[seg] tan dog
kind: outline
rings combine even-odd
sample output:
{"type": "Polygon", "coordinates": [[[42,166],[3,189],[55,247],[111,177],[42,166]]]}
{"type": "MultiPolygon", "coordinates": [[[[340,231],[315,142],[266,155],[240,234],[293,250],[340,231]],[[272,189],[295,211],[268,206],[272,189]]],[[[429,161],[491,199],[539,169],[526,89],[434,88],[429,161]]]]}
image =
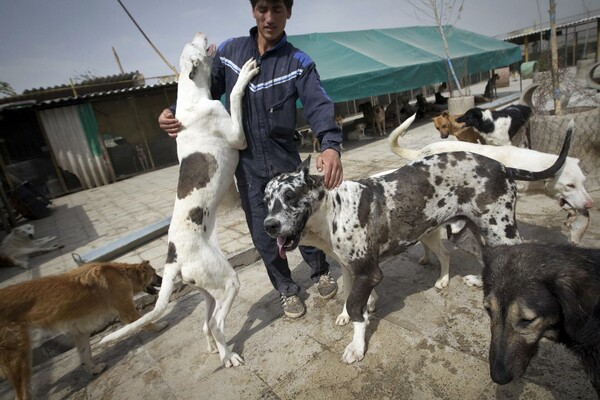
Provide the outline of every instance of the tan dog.
{"type": "Polygon", "coordinates": [[[460,141],[485,144],[484,138],[471,127],[462,127],[461,124],[457,123],[455,116],[449,115],[448,111],[444,111],[439,115],[431,119],[432,120],[436,128],[440,133],[440,137],[445,140],[449,135],[453,135],[460,141]]]}
{"type": "MultiPolygon", "coordinates": [[[[82,363],[90,374],[98,374],[106,368],[106,364],[95,364],[92,359],[89,335],[117,314],[122,321],[131,322],[140,317],[133,301],[133,295],[138,292],[151,289],[151,285],[158,283],[160,278],[147,260],[139,264],[113,263],[93,263],[87,264],[60,275],[50,276],[9,286],[0,290],[0,375],[6,377],[13,384],[16,400],[31,399],[30,384],[32,374],[30,328],[40,328],[70,333],[73,337],[82,363]]],[[[156,330],[160,327],[149,325],[150,329],[156,330]]]]}
{"type": "Polygon", "coordinates": [[[381,105],[375,105],[372,109],[372,116],[374,131],[378,132],[380,136],[384,136],[386,134],[385,125],[385,106],[381,105]]]}

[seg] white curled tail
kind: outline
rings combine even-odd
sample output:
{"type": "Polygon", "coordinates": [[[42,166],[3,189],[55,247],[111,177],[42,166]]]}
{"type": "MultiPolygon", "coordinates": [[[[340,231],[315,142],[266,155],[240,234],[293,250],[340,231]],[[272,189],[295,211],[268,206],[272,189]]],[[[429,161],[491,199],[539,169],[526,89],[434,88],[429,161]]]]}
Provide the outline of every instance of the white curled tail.
{"type": "Polygon", "coordinates": [[[100,344],[110,342],[121,338],[129,334],[137,331],[147,324],[155,321],[161,317],[165,311],[169,302],[170,297],[173,291],[175,280],[179,272],[179,267],[177,263],[165,266],[161,287],[154,309],[133,322],[108,335],[101,340],[100,344]]]}
{"type": "Polygon", "coordinates": [[[408,160],[413,160],[418,158],[418,151],[409,149],[406,149],[399,146],[398,141],[399,137],[403,136],[413,122],[416,116],[416,113],[404,121],[401,125],[393,130],[390,134],[388,138],[388,142],[391,150],[397,155],[408,160]]]}

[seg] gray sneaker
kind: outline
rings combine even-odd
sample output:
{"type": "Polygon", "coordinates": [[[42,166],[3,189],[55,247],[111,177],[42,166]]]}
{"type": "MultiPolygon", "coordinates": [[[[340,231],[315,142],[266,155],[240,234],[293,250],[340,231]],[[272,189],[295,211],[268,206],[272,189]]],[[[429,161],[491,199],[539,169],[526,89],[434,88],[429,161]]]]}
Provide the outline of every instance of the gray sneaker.
{"type": "Polygon", "coordinates": [[[318,281],[317,288],[319,294],[321,298],[325,299],[329,299],[335,296],[338,290],[338,286],[335,280],[331,277],[329,272],[320,276],[318,281]]]}
{"type": "Polygon", "coordinates": [[[300,318],[305,314],[306,310],[305,306],[301,300],[297,295],[287,296],[281,295],[281,301],[285,315],[291,318],[300,318]]]}

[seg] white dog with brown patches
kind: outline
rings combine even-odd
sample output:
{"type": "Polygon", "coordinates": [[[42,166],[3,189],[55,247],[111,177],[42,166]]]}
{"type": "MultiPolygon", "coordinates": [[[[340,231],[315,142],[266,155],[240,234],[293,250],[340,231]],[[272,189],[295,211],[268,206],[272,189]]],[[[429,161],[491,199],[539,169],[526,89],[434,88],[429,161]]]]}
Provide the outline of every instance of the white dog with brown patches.
{"type": "Polygon", "coordinates": [[[208,352],[218,352],[225,367],[237,366],[243,363],[242,357],[230,350],[224,334],[225,320],[239,289],[239,281],[236,273],[219,247],[216,228],[216,211],[232,182],[239,158],[238,151],[247,147],[242,124],[242,99],[247,85],[258,72],[255,60],[249,60],[242,68],[231,94],[231,117],[219,100],[212,100],[210,92],[211,67],[215,52],[215,45],[208,46],[206,36],[200,33],[184,48],[181,58],[181,72],[178,85],[177,116],[183,127],[177,138],[177,149],[180,162],[179,178],[172,219],[168,233],[168,252],[164,271],[163,282],[155,308],[138,320],[105,337],[102,342],[111,341],[122,337],[159,318],[165,311],[177,277],[198,289],[206,299],[207,315],[203,329],[208,341],[208,352]]]}

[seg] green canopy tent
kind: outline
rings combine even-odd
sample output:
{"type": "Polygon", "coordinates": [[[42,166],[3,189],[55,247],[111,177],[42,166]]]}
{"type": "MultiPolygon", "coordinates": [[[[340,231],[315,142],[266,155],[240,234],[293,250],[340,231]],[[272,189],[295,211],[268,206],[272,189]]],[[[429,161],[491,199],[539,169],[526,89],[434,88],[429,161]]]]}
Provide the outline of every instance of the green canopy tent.
{"type": "MultiPolygon", "coordinates": [[[[367,97],[399,92],[447,81],[445,54],[440,34],[435,26],[416,26],[412,27],[295,35],[289,35],[288,40],[315,60],[325,89],[334,102],[340,102],[367,97]]],[[[519,46],[453,27],[447,25],[446,32],[450,55],[455,69],[463,70],[456,75],[474,74],[509,65],[522,60],[521,51],[519,46]]]]}

